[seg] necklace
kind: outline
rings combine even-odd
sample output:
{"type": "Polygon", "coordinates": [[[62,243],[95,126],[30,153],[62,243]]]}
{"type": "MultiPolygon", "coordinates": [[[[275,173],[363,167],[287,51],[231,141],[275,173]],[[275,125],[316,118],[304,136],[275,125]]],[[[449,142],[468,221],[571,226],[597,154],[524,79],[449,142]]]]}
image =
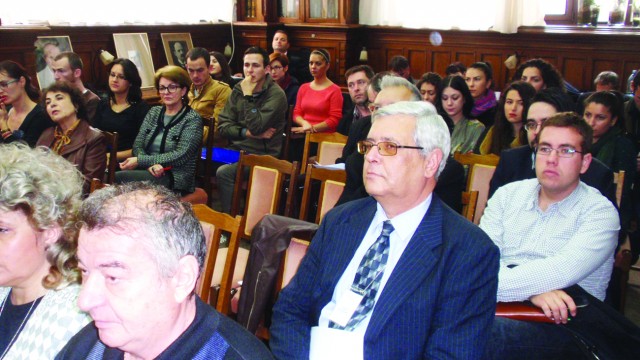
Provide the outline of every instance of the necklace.
{"type": "MultiPolygon", "coordinates": [[[[6,349],[4,351],[0,356],[0,359],[3,359],[16,340],[17,336],[18,336],[30,315],[35,305],[38,301],[38,299],[37,299],[32,302],[32,303],[27,313],[23,319],[20,325],[8,344],[6,349]]],[[[0,308],[0,316],[1,316],[5,306],[6,301],[10,296],[10,292],[4,299],[0,308]]]]}

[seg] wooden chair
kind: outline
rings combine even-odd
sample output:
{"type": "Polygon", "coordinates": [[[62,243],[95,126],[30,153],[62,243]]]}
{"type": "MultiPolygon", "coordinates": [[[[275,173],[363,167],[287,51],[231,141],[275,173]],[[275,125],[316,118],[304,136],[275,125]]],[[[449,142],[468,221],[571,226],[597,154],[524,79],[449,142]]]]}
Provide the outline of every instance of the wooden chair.
{"type": "Polygon", "coordinates": [[[293,209],[293,201],[299,169],[297,162],[291,163],[285,160],[280,160],[268,155],[249,155],[242,151],[239,158],[231,210],[231,215],[235,216],[239,214],[245,168],[249,170],[241,236],[248,238],[254,226],[267,214],[280,214],[286,216],[290,216],[293,209]],[[283,211],[277,211],[280,205],[281,195],[285,188],[285,183],[287,190],[283,211]]]}
{"type": "Polygon", "coordinates": [[[107,140],[108,151],[109,157],[106,171],[104,180],[106,184],[111,184],[115,183],[115,174],[118,167],[118,161],[117,157],[118,147],[118,133],[116,132],[101,131],[107,140]]]}
{"type": "Polygon", "coordinates": [[[333,208],[340,197],[344,188],[346,181],[346,172],[343,170],[333,170],[315,167],[311,164],[308,164],[305,176],[304,188],[301,201],[300,220],[307,220],[309,209],[312,205],[310,197],[312,192],[312,180],[318,180],[320,184],[319,196],[317,200],[317,209],[314,223],[319,224],[324,215],[332,208],[333,208]]]}
{"type": "Polygon", "coordinates": [[[296,135],[300,138],[302,137],[298,134],[291,134],[291,130],[293,122],[293,115],[294,105],[289,105],[286,116],[285,126],[283,136],[284,134],[282,150],[281,152],[280,159],[289,160],[289,154],[290,142],[292,138],[296,135]]]}
{"type": "Polygon", "coordinates": [[[468,153],[454,152],[454,159],[459,162],[463,165],[471,166],[475,164],[481,164],[491,166],[497,166],[500,157],[493,154],[485,155],[474,154],[472,153],[468,153]]]}
{"type": "Polygon", "coordinates": [[[467,219],[473,223],[476,210],[479,191],[463,191],[462,194],[462,204],[463,206],[462,211],[462,215],[467,219]]]}
{"type": "Polygon", "coordinates": [[[475,213],[473,220],[474,224],[479,224],[488,200],[489,184],[495,170],[495,166],[491,166],[482,164],[473,164],[470,169],[468,174],[466,191],[478,191],[478,198],[475,213]]]}
{"type": "Polygon", "coordinates": [[[316,157],[316,161],[322,165],[327,165],[334,164],[336,159],[342,155],[342,150],[346,144],[347,140],[347,136],[346,136],[336,132],[332,133],[306,133],[305,142],[303,154],[301,171],[304,172],[309,161],[310,153],[310,147],[312,143],[318,144],[318,148],[316,157]]]}
{"type": "Polygon", "coordinates": [[[625,175],[625,171],[623,170],[618,171],[620,172],[614,172],[614,184],[616,184],[615,196],[616,202],[619,208],[621,204],[622,195],[624,186],[625,175]]]}
{"type": "MultiPolygon", "coordinates": [[[[205,134],[202,145],[205,152],[205,156],[203,160],[201,152],[198,152],[196,166],[196,181],[202,186],[202,190],[206,193],[207,199],[203,204],[207,204],[209,198],[211,198],[212,190],[213,164],[212,160],[213,156],[213,151],[215,131],[215,120],[212,116],[208,118],[203,118],[203,134],[205,134]]],[[[202,194],[196,189],[192,196],[198,196],[198,198],[202,198],[202,194]]]]}
{"type": "Polygon", "coordinates": [[[203,301],[210,303],[211,290],[212,286],[220,285],[215,307],[220,312],[226,315],[229,309],[233,276],[239,245],[239,234],[241,223],[241,216],[233,217],[227,214],[221,213],[214,210],[203,204],[193,205],[194,213],[202,224],[207,246],[207,251],[203,271],[196,287],[196,291],[203,301]],[[225,256],[224,268],[220,284],[212,283],[213,275],[216,265],[216,260],[218,256],[225,256]],[[229,245],[226,252],[219,251],[219,243],[224,231],[228,233],[229,245]]]}

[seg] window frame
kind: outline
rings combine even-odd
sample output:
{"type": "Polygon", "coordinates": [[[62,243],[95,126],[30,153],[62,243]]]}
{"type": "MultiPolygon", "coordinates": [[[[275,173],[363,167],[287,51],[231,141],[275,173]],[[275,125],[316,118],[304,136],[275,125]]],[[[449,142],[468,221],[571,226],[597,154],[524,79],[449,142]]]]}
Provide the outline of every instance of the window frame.
{"type": "Polygon", "coordinates": [[[577,22],[577,16],[576,12],[577,4],[577,0],[566,0],[565,13],[563,14],[549,15],[545,15],[544,19],[547,25],[575,25],[577,22]]]}

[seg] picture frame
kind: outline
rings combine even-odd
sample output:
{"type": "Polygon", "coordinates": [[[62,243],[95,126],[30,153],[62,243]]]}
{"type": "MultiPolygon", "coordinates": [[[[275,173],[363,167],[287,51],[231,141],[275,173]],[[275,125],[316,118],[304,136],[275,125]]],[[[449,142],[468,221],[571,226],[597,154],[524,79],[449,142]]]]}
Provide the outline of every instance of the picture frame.
{"type": "Polygon", "coordinates": [[[154,76],[155,72],[147,34],[145,33],[115,33],[113,34],[117,57],[120,58],[126,58],[132,61],[138,69],[142,82],[141,89],[153,89],[155,86],[154,76]]]}
{"type": "Polygon", "coordinates": [[[53,71],[51,67],[55,56],[62,52],[73,51],[71,43],[70,37],[65,35],[59,36],[38,36],[34,44],[35,48],[36,68],[36,76],[40,90],[47,88],[55,82],[53,71]]]}
{"type": "Polygon", "coordinates": [[[161,36],[164,49],[168,64],[180,66],[186,68],[186,53],[193,48],[193,45],[190,33],[161,33],[161,36]]]}

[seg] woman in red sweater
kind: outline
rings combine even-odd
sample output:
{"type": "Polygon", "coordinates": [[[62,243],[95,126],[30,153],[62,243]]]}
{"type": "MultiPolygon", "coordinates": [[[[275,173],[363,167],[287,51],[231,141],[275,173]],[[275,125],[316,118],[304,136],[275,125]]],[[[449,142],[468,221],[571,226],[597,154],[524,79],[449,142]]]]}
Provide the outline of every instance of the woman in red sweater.
{"type": "Polygon", "coordinates": [[[296,104],[293,117],[294,123],[291,131],[295,133],[316,132],[335,132],[342,115],[343,98],[340,88],[327,77],[327,72],[330,65],[330,55],[325,49],[316,49],[311,52],[309,63],[309,67],[314,80],[301,86],[298,92],[296,104]]]}

